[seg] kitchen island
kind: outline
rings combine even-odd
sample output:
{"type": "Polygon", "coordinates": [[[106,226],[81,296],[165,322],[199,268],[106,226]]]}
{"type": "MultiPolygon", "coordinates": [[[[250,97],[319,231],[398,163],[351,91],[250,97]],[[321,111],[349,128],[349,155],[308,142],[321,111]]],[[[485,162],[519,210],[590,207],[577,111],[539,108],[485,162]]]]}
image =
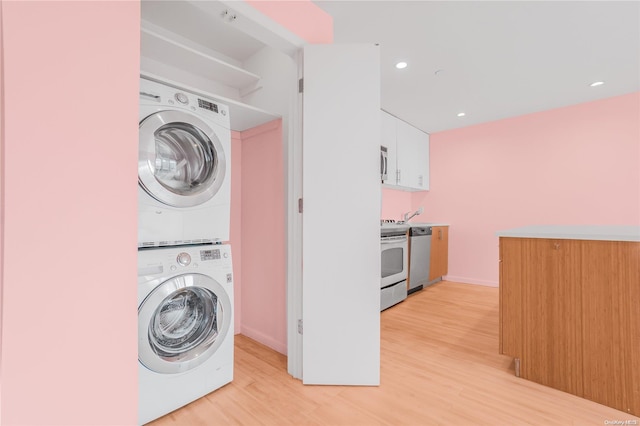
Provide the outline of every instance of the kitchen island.
{"type": "Polygon", "coordinates": [[[516,374],[523,378],[574,394],[637,416],[640,415],[640,226],[529,226],[497,232],[500,242],[500,352],[515,359],[516,374]]]}

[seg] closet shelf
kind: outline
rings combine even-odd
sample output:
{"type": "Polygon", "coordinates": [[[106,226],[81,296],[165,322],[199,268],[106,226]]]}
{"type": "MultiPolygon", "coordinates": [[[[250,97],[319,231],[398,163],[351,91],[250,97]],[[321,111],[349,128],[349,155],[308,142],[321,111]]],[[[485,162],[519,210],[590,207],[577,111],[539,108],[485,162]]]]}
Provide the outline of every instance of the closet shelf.
{"type": "Polygon", "coordinates": [[[148,28],[141,27],[141,55],[175,67],[187,70],[196,75],[220,82],[228,86],[242,90],[249,90],[259,82],[260,76],[247,71],[234,65],[202,52],[195,48],[175,40],[168,36],[148,28]]]}

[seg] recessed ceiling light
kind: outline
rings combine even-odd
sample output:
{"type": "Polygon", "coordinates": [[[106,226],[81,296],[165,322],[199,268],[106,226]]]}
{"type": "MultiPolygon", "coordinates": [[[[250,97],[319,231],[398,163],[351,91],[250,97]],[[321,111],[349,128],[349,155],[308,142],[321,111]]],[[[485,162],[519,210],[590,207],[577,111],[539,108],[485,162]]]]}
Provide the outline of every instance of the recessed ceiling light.
{"type": "Polygon", "coordinates": [[[602,81],[597,81],[592,83],[591,82],[590,87],[596,87],[604,84],[604,82],[602,81]]]}
{"type": "Polygon", "coordinates": [[[456,115],[459,117],[464,117],[466,114],[467,113],[461,112],[456,115]]]}
{"type": "Polygon", "coordinates": [[[406,68],[408,64],[405,62],[399,62],[396,64],[396,68],[401,69],[402,69],[406,68]]]}

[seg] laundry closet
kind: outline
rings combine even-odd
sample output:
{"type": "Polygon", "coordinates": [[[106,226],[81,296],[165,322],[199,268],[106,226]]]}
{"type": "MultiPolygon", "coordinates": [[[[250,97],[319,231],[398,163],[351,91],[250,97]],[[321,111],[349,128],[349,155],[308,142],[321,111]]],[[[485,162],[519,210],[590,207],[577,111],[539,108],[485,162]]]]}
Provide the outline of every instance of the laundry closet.
{"type": "Polygon", "coordinates": [[[141,76],[207,95],[229,107],[232,134],[231,153],[231,245],[234,259],[235,330],[289,356],[289,372],[307,383],[377,384],[379,380],[379,295],[369,283],[378,281],[380,187],[376,185],[379,142],[379,49],[378,45],[314,46],[266,18],[244,2],[179,2],[141,2],[141,76]],[[351,222],[344,220],[349,211],[358,211],[358,219],[351,222]],[[340,349],[353,345],[351,352],[340,349]],[[328,308],[334,316],[325,315],[328,308]]]}
{"type": "Polygon", "coordinates": [[[157,80],[194,93],[201,93],[228,107],[232,134],[229,166],[231,170],[231,230],[229,239],[234,263],[235,302],[234,306],[235,330],[286,354],[285,291],[284,153],[289,103],[295,92],[296,66],[292,58],[256,39],[237,27],[248,23],[231,8],[219,2],[141,1],[141,77],[157,80]],[[251,197],[245,194],[260,194],[251,197]]]}

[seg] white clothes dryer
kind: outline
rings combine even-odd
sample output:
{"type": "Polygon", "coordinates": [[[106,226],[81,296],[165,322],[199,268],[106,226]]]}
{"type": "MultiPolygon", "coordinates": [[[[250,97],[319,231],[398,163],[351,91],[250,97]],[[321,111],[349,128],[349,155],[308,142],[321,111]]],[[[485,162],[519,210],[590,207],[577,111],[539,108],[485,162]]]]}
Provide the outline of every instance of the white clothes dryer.
{"type": "Polygon", "coordinates": [[[146,247],[191,244],[229,240],[230,218],[231,134],[228,107],[213,101],[204,96],[142,77],[140,83],[138,184],[138,247],[146,247]]]}
{"type": "Polygon", "coordinates": [[[139,368],[139,424],[145,424],[187,404],[231,382],[233,378],[234,345],[233,308],[233,289],[231,249],[229,245],[208,244],[189,246],[139,249],[138,254],[138,346],[139,368]]]}

